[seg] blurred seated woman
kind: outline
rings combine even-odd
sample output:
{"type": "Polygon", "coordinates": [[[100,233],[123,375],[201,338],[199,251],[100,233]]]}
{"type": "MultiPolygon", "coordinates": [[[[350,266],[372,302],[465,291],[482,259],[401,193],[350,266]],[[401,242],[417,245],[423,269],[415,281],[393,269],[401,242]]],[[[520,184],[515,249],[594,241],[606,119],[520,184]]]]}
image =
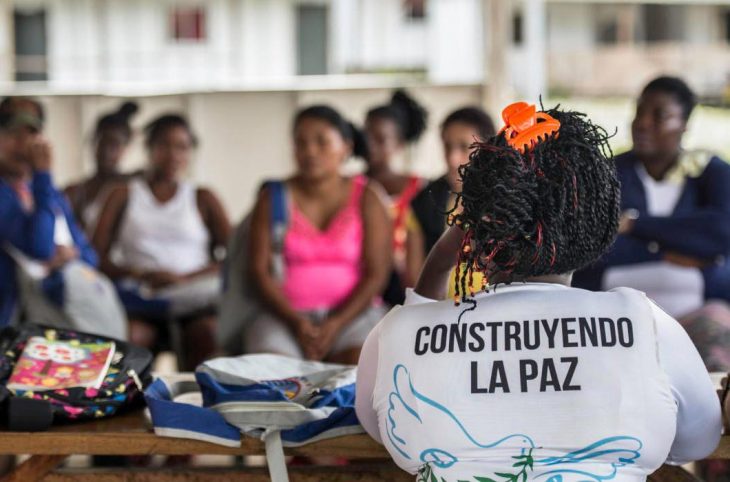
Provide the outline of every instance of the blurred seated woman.
{"type": "Polygon", "coordinates": [[[691,113],[696,103],[695,95],[681,79],[662,76],[650,82],[639,97],[632,127],[633,149],[616,157],[617,172],[621,185],[622,215],[617,242],[599,262],[576,274],[574,285],[596,290],[627,286],[643,291],[669,314],[680,320],[698,349],[709,371],[726,371],[730,369],[730,283],[730,166],[719,158],[704,152],[683,150],[682,140],[691,113]]]}
{"type": "Polygon", "coordinates": [[[101,259],[101,267],[117,283],[130,320],[130,338],[132,342],[149,347],[155,347],[159,329],[164,320],[173,315],[182,322],[184,357],[188,369],[192,369],[215,350],[215,305],[220,288],[219,262],[214,254],[228,242],[230,226],[225,210],[213,192],[182,179],[196,143],[196,139],[187,120],[177,114],[160,116],[147,126],[145,143],[149,154],[149,164],[145,174],[116,187],[111,191],[101,213],[93,240],[101,259]]]}
{"type": "Polygon", "coordinates": [[[358,368],[356,402],[357,416],[370,435],[385,446],[397,464],[423,481],[494,480],[564,482],[594,481],[640,482],[665,462],[679,464],[707,456],[717,446],[721,432],[719,400],[699,355],[680,325],[641,292],[626,287],[600,293],[570,287],[572,272],[604,254],[616,236],[619,214],[619,187],[605,132],[578,113],[554,109],[536,113],[533,106],[518,102],[507,109],[507,129],[477,147],[467,165],[460,167],[462,210],[453,213],[449,229],[433,247],[414,291],[408,292],[406,305],[394,308],[371,333],[364,346],[358,368]],[[458,276],[459,302],[438,301],[456,259],[469,268],[458,276]],[[473,272],[485,275],[484,291],[476,293],[468,288],[473,272]]]}
{"type": "Polygon", "coordinates": [[[356,364],[362,343],[385,312],[377,301],[390,271],[392,239],[389,216],[378,189],[363,176],[345,177],[340,173],[341,165],[353,154],[362,154],[363,144],[354,127],[329,106],[312,106],[299,111],[294,118],[293,135],[296,173],[283,184],[288,195],[287,212],[288,224],[282,245],[283,280],[277,279],[271,268],[275,258],[271,232],[272,188],[263,188],[254,209],[250,233],[250,274],[252,285],[257,288],[264,313],[249,325],[245,336],[247,353],[278,353],[300,358],[356,364]]]}
{"type": "Polygon", "coordinates": [[[137,112],[138,108],[134,102],[125,102],[118,109],[99,118],[93,133],[95,173],[91,176],[66,188],[65,193],[73,208],[76,217],[88,233],[92,235],[101,210],[109,190],[113,185],[128,179],[130,175],[121,173],[119,169],[123,157],[132,139],[132,130],[129,119],[137,112]]]}
{"type": "Polygon", "coordinates": [[[42,117],[40,105],[29,99],[6,98],[0,108],[0,326],[4,326],[14,320],[17,314],[20,291],[16,269],[21,264],[28,266],[36,261],[43,267],[43,277],[74,259],[79,259],[91,266],[97,266],[97,256],[78,226],[64,197],[54,186],[51,175],[52,157],[50,146],[41,134],[42,117]]]}
{"type": "Polygon", "coordinates": [[[393,223],[393,256],[394,268],[383,296],[385,301],[390,305],[401,304],[404,299],[405,288],[414,285],[424,259],[422,235],[415,222],[410,204],[425,184],[423,179],[415,175],[398,172],[394,167],[397,160],[401,159],[408,145],[416,142],[425,130],[428,116],[426,110],[404,91],[398,90],[393,95],[389,103],[375,107],[368,111],[365,123],[365,130],[367,141],[367,176],[382,185],[390,199],[390,211],[393,223]]]}
{"type": "Polygon", "coordinates": [[[441,137],[447,172],[442,176],[430,182],[412,201],[412,207],[422,234],[424,243],[423,257],[418,263],[419,269],[423,264],[425,257],[445,230],[447,206],[452,205],[456,193],[460,192],[461,188],[458,172],[459,167],[467,163],[473,145],[476,141],[489,139],[496,133],[492,119],[485,111],[477,107],[464,107],[451,112],[441,124],[441,137]]]}
{"type": "MultiPolygon", "coordinates": [[[[447,174],[431,182],[412,200],[412,208],[415,215],[415,231],[419,233],[423,246],[423,250],[409,249],[409,265],[420,272],[427,255],[446,228],[448,206],[452,205],[461,188],[458,172],[459,167],[467,163],[475,142],[488,139],[496,133],[493,122],[488,113],[477,107],[464,107],[449,114],[441,125],[441,136],[447,169],[447,174]]],[[[439,298],[452,298],[455,293],[455,287],[452,281],[439,298]]],[[[477,273],[473,281],[476,289],[481,288],[481,274],[477,273]]]]}

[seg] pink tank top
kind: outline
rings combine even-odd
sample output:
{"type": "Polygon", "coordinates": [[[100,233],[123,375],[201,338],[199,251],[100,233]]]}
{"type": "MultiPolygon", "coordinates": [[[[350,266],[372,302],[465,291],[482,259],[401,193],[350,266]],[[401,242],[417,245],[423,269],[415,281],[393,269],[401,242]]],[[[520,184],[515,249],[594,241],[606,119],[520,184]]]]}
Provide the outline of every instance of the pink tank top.
{"type": "Polygon", "coordinates": [[[305,217],[292,200],[290,204],[290,221],[284,241],[283,253],[286,267],[283,291],[287,298],[295,309],[301,311],[328,310],[334,308],[348,298],[361,279],[361,257],[364,232],[361,205],[362,194],[368,180],[363,176],[356,176],[353,180],[350,196],[345,206],[338,212],[325,229],[321,230],[305,217]]]}

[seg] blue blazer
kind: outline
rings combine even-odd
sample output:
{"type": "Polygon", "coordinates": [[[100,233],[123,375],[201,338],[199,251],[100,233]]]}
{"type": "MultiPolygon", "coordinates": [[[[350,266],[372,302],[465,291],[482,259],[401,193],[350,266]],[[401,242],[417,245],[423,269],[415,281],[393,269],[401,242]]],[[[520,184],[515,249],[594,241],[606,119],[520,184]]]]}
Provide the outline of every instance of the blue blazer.
{"type": "MultiPolygon", "coordinates": [[[[54,233],[57,214],[63,214],[69,227],[75,246],[79,250],[81,259],[91,266],[99,264],[97,256],[80,227],[76,222],[65,196],[54,187],[49,172],[34,173],[30,186],[35,205],[34,211],[30,213],[25,212],[15,191],[8,183],[0,178],[0,326],[7,325],[12,315],[17,301],[18,291],[16,279],[15,263],[2,248],[7,242],[31,258],[43,261],[51,259],[55,250],[54,233]]],[[[62,286],[55,280],[54,286],[58,289],[62,286]]]]}
{"type": "Polygon", "coordinates": [[[613,266],[628,265],[661,260],[668,251],[706,260],[709,264],[701,270],[705,283],[705,299],[716,298],[730,300],[730,264],[727,259],[730,252],[730,165],[717,157],[712,157],[702,173],[697,177],[687,177],[683,190],[672,214],[667,217],[650,216],[647,211],[647,202],[643,186],[635,167],[638,160],[632,151],[615,157],[617,174],[621,184],[621,210],[635,209],[640,213],[630,235],[621,235],[605,255],[595,263],[575,273],[572,285],[593,290],[600,290],[603,276],[606,269],[613,266]]]}

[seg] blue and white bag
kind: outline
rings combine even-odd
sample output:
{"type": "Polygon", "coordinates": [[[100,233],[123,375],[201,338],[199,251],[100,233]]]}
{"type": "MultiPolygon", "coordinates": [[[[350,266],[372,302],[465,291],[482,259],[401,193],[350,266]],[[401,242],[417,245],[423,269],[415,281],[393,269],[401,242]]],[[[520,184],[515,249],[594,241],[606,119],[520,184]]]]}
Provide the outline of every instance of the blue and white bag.
{"type": "Polygon", "coordinates": [[[228,358],[219,358],[201,364],[196,370],[195,381],[177,376],[159,378],[146,390],[145,395],[156,435],[189,438],[235,447],[240,446],[241,433],[262,439],[265,443],[271,479],[275,482],[287,482],[288,478],[284,459],[283,446],[296,446],[332,437],[364,432],[356,417],[354,409],[356,368],[352,366],[306,361],[278,355],[260,354],[228,358]]]}

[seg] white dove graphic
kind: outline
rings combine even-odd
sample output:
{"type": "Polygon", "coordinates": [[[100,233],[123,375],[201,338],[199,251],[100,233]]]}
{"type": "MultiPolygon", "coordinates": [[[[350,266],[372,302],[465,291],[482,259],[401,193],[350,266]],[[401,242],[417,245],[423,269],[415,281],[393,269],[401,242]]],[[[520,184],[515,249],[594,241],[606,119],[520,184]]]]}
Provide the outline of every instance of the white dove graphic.
{"type": "MultiPolygon", "coordinates": [[[[393,389],[389,394],[386,427],[387,441],[400,455],[409,460],[418,460],[442,469],[451,467],[460,460],[442,447],[430,446],[431,441],[407,435],[424,433],[415,426],[437,427],[445,433],[460,433],[470,444],[485,449],[495,448],[504,444],[519,450],[519,455],[524,455],[528,450],[537,448],[532,439],[525,434],[512,434],[490,443],[481,443],[474,438],[463,424],[448,408],[419,392],[413,385],[408,369],[400,363],[393,370],[393,389]]],[[[634,464],[643,445],[639,439],[631,436],[615,436],[602,439],[579,449],[557,457],[534,457],[530,479],[542,482],[600,482],[613,479],[620,467],[634,464]]]]}
{"type": "Polygon", "coordinates": [[[460,433],[471,443],[478,447],[486,449],[493,448],[506,443],[518,448],[523,452],[527,449],[534,448],[534,444],[528,436],[520,434],[509,435],[491,443],[481,443],[474,438],[455,415],[442,405],[418,392],[413,385],[407,368],[403,365],[396,365],[393,374],[394,389],[389,395],[389,406],[386,424],[387,436],[393,447],[405,458],[411,460],[416,459],[426,463],[431,463],[441,468],[446,468],[451,466],[459,460],[443,448],[425,446],[426,441],[417,437],[411,440],[406,440],[402,434],[410,434],[420,432],[412,429],[413,425],[423,425],[425,418],[427,426],[460,433]]]}

